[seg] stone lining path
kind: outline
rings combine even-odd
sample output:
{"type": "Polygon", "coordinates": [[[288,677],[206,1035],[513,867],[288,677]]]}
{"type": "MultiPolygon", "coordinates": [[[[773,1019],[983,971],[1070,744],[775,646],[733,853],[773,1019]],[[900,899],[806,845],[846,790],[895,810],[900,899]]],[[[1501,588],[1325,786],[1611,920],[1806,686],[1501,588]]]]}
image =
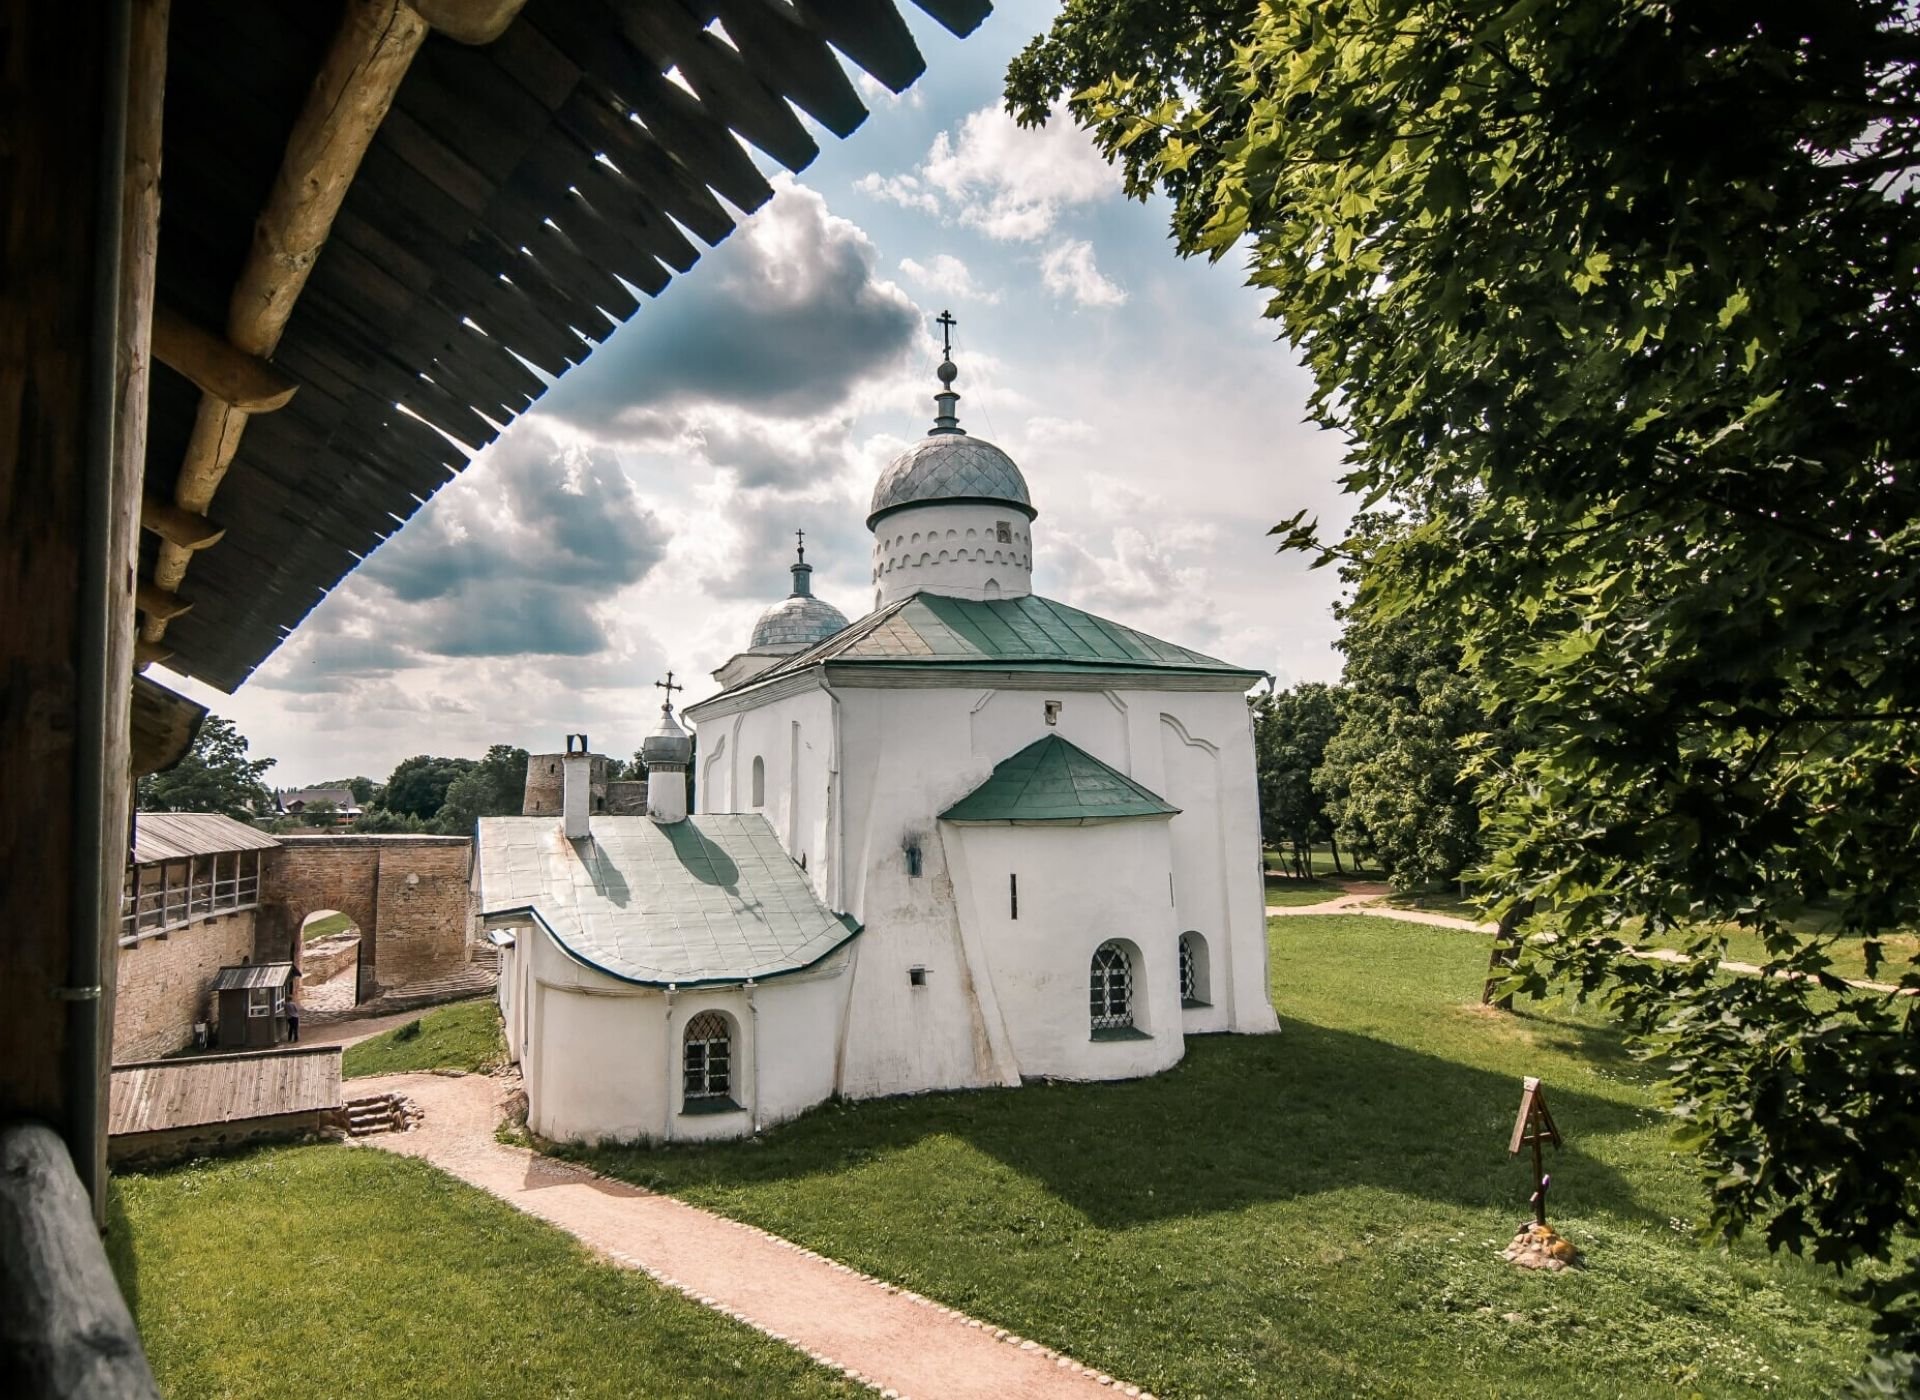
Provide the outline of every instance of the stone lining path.
{"type": "MultiPolygon", "coordinates": [[[[1365,915],[1487,934],[1497,932],[1497,925],[1428,911],[1400,908],[1379,903],[1391,891],[1387,885],[1355,881],[1348,884],[1346,893],[1319,904],[1303,906],[1266,906],[1268,916],[1301,916],[1335,914],[1365,915]]],[[[1858,979],[1842,979],[1854,988],[1882,993],[1914,995],[1894,984],[1858,979]]],[[[1686,955],[1673,949],[1635,949],[1633,957],[1672,962],[1686,961],[1686,955]]],[[[1721,960],[1719,970],[1740,975],[1767,975],[1760,966],[1741,961],[1721,960]]],[[[1776,973],[1771,975],[1800,975],[1791,973],[1776,973]]]]}
{"type": "Polygon", "coordinates": [[[418,1157],[571,1234],[616,1263],[635,1268],[884,1394],[926,1400],[1078,1400],[1144,1393],[1042,1347],[897,1287],[879,1282],[763,1231],[498,1140],[493,1133],[503,1114],[503,1081],[483,1074],[450,1077],[428,1073],[370,1077],[353,1081],[357,1094],[397,1092],[412,1100],[425,1115],[413,1132],[369,1137],[363,1145],[418,1157]]]}

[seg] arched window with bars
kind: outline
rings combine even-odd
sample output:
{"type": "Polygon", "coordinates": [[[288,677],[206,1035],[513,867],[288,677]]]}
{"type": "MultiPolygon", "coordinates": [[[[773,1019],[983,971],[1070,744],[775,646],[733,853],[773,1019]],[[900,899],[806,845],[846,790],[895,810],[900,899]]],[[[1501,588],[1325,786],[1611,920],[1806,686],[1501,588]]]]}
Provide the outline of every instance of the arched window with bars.
{"type": "Polygon", "coordinates": [[[1180,998],[1183,1007],[1201,1007],[1210,1005],[1210,975],[1208,949],[1204,936],[1196,931],[1188,931],[1181,934],[1178,947],[1179,963],[1180,998]]]}
{"type": "Polygon", "coordinates": [[[736,1107],[733,1098],[733,1024],[724,1013],[710,1010],[699,1013],[689,1020],[683,1036],[683,1112],[712,1112],[736,1107]]]}
{"type": "Polygon", "coordinates": [[[1118,943],[1110,941],[1099,946],[1093,955],[1090,972],[1090,1006],[1091,1028],[1095,1036],[1132,1031],[1135,1024],[1133,1004],[1133,964],[1127,949],[1118,943]]]}

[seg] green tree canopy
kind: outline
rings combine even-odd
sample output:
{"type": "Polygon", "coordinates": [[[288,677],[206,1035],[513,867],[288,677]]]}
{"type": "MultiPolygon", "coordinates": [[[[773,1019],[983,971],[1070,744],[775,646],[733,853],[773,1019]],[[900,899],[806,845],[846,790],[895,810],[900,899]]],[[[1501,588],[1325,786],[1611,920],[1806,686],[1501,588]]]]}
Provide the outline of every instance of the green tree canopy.
{"type": "Polygon", "coordinates": [[[517,815],[523,810],[528,757],[527,750],[505,745],[490,746],[485,757],[460,774],[448,787],[435,823],[438,829],[449,834],[471,834],[479,817],[517,815]]]}
{"type": "Polygon", "coordinates": [[[437,817],[453,782],[475,766],[474,760],[420,755],[404,760],[395,767],[386,784],[382,804],[387,810],[429,822],[437,817]]]}
{"type": "Polygon", "coordinates": [[[1085,17],[1143,8],[1078,0],[1040,47],[1056,73],[1093,80],[1071,103],[1110,154],[1175,195],[1175,239],[1182,252],[1246,253],[1252,280],[1316,377],[1313,418],[1348,435],[1350,489],[1421,522],[1363,556],[1358,605],[1385,619],[1436,610],[1458,620],[1462,667],[1527,745],[1484,760],[1495,890],[1564,931],[1534,968],[1609,994],[1672,1067],[1674,1102],[1702,1158],[1717,1232],[1763,1226],[1769,1243],[1843,1266],[1902,1253],[1907,1267],[1872,1292],[1890,1347],[1920,1348],[1920,1274],[1896,1242],[1920,1233],[1919,1029],[1909,1003],[1843,985],[1796,919],[1816,900],[1833,900],[1840,932],[1867,939],[1920,918],[1912,852],[1919,829],[1920,489],[1912,454],[1920,436],[1920,208],[1920,35],[1905,0],[1695,0],[1683,6],[1649,0],[1283,0],[1229,13],[1239,45],[1213,75],[1193,66],[1219,39],[1164,28],[1132,53],[1085,17]],[[1726,923],[1757,931],[1778,977],[1716,977],[1707,962],[1726,923]],[[1620,956],[1630,929],[1687,939],[1703,960],[1671,966],[1620,956]]]}
{"type": "Polygon", "coordinates": [[[1381,617],[1366,609],[1348,609],[1341,646],[1346,653],[1345,692],[1339,727],[1326,744],[1312,782],[1338,840],[1369,855],[1398,887],[1411,888],[1454,879],[1482,857],[1479,805],[1463,742],[1488,725],[1471,682],[1460,670],[1460,648],[1429,625],[1408,617],[1381,617]]]}
{"type": "Polygon", "coordinates": [[[189,752],[172,769],[142,777],[135,788],[138,811],[218,812],[244,821],[272,810],[272,796],[261,780],[277,760],[248,758],[249,742],[228,719],[208,713],[189,752]]]}
{"type": "Polygon", "coordinates": [[[1260,798],[1263,837],[1269,845],[1291,845],[1298,875],[1309,876],[1311,847],[1322,840],[1334,844],[1336,837],[1323,796],[1314,783],[1314,774],[1324,760],[1329,742],[1339,729],[1344,693],[1340,688],[1321,683],[1305,683],[1259,699],[1254,703],[1256,764],[1260,798]]]}

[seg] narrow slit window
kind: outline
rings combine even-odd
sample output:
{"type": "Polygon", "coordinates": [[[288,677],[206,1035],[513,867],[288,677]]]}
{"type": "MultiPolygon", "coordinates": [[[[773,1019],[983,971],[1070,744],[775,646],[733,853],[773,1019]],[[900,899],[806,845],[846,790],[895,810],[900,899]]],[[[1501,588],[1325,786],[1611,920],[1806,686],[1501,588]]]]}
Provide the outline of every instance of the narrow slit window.
{"type": "Polygon", "coordinates": [[[1017,920],[1019,916],[1019,900],[1017,880],[1017,874],[1009,873],[1010,915],[1011,920],[1017,920]]]}

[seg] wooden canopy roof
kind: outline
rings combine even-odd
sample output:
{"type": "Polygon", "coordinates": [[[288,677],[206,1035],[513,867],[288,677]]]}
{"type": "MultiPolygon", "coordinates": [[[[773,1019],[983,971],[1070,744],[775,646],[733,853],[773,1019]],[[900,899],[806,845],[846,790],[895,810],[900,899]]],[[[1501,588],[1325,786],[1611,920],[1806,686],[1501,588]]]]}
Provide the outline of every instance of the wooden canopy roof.
{"type": "MultiPolygon", "coordinates": [[[[173,5],[167,48],[155,356],[169,366],[152,377],[140,575],[144,655],[227,691],[236,688],[328,592],[546,388],[637,309],[772,193],[739,137],[795,171],[818,153],[795,107],[843,137],[867,115],[835,51],[898,92],[925,67],[893,0],[527,0],[346,0],[345,7],[219,3],[173,5]],[[396,87],[360,112],[372,136],[344,162],[333,155],[354,85],[384,65],[396,87]],[[317,257],[291,245],[275,222],[327,204],[326,181],[346,181],[336,214],[317,226],[317,257]],[[495,13],[506,26],[495,38],[473,17],[495,13]],[[395,37],[406,23],[432,32],[395,37]]],[[[955,34],[968,34],[990,10],[989,0],[914,0],[955,34]]]]}

